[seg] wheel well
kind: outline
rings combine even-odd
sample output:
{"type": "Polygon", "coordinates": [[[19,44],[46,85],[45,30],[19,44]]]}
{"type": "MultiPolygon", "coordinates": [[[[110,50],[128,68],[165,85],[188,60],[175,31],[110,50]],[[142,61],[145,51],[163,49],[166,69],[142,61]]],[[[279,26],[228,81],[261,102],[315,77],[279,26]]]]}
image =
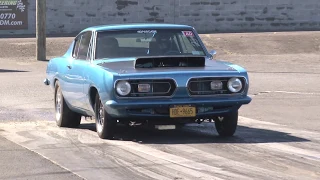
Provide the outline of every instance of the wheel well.
{"type": "Polygon", "coordinates": [[[58,80],[59,79],[55,78],[53,83],[53,87],[55,87],[55,85],[58,80]]]}
{"type": "Polygon", "coordinates": [[[93,109],[94,107],[96,94],[98,93],[97,89],[95,87],[91,87],[89,91],[90,103],[92,107],[93,109]]]}

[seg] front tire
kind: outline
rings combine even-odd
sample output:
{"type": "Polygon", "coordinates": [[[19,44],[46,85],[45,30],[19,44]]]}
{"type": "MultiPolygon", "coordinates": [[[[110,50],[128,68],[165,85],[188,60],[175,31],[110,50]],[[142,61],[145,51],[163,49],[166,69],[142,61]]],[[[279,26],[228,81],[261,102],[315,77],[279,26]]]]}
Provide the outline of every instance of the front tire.
{"type": "Polygon", "coordinates": [[[115,131],[116,121],[106,112],[99,96],[97,92],[95,100],[95,113],[96,129],[98,136],[102,139],[112,139],[115,131]]]}
{"type": "Polygon", "coordinates": [[[215,121],[215,126],[217,131],[220,136],[224,137],[228,137],[233,136],[236,130],[238,122],[238,111],[236,111],[228,114],[222,118],[217,118],[215,121]]]}
{"type": "Polygon", "coordinates": [[[81,115],[72,111],[68,106],[65,101],[64,96],[63,98],[62,92],[60,87],[60,83],[57,81],[55,84],[55,94],[54,98],[55,106],[55,117],[57,126],[62,127],[71,127],[71,128],[80,126],[81,121],[81,115]]]}

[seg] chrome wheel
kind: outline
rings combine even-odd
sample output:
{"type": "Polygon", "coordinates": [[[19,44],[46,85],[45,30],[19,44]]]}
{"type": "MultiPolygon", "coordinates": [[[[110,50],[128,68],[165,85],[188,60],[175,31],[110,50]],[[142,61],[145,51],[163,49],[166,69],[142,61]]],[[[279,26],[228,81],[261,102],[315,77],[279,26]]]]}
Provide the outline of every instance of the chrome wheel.
{"type": "Polygon", "coordinates": [[[101,139],[113,139],[113,137],[115,129],[116,124],[115,123],[116,121],[108,114],[104,108],[103,104],[99,96],[99,94],[96,94],[95,101],[95,106],[94,104],[95,111],[96,129],[97,133],[101,139]]]}
{"type": "Polygon", "coordinates": [[[59,120],[61,116],[62,104],[62,97],[60,88],[58,88],[58,90],[56,92],[56,99],[55,104],[56,116],[56,120],[59,120]]]}
{"type": "Polygon", "coordinates": [[[97,124],[97,130],[98,132],[102,132],[104,124],[105,118],[104,113],[104,109],[102,103],[100,102],[98,111],[97,124]]]}

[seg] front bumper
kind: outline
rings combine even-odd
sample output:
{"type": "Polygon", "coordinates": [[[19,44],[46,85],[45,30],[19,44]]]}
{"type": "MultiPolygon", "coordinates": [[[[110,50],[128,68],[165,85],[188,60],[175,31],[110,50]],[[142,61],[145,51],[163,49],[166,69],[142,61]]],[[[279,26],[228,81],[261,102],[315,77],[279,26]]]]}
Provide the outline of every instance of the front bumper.
{"type": "Polygon", "coordinates": [[[215,98],[192,98],[170,99],[148,99],[130,100],[123,101],[125,100],[118,101],[110,100],[105,102],[105,109],[109,115],[115,118],[124,119],[128,118],[137,119],[149,119],[170,118],[169,109],[171,105],[192,105],[197,107],[197,113],[195,118],[205,118],[222,115],[239,109],[242,105],[250,103],[252,99],[248,96],[243,97],[215,98]]]}

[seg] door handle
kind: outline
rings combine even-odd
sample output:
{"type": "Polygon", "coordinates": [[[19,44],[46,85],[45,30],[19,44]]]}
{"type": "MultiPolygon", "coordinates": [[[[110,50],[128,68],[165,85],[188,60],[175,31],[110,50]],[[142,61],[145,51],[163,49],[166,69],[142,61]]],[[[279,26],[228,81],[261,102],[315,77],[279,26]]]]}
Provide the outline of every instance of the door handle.
{"type": "Polygon", "coordinates": [[[71,69],[73,67],[71,65],[67,65],[68,69],[71,69]]]}

